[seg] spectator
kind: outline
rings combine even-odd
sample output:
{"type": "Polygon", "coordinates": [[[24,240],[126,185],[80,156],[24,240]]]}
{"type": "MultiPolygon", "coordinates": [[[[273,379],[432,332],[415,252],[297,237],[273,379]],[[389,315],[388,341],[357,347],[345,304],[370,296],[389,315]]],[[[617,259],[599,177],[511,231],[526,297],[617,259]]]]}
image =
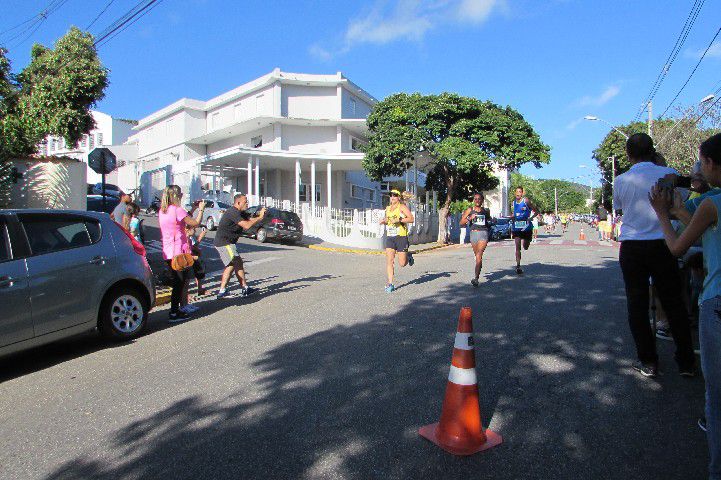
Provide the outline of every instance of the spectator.
{"type": "Polygon", "coordinates": [[[127,214],[127,205],[131,202],[131,198],[128,194],[123,194],[120,198],[120,203],[116,206],[111,215],[112,219],[117,223],[127,230],[129,230],[129,226],[130,218],[127,214]]]}
{"type": "Polygon", "coordinates": [[[197,218],[193,218],[180,206],[183,194],[180,187],[176,185],[168,185],[163,191],[159,216],[159,223],[162,241],[162,254],[170,269],[172,281],[171,304],[169,319],[171,323],[181,321],[189,318],[189,312],[179,309],[183,301],[183,296],[187,291],[190,268],[180,271],[173,270],[171,265],[174,257],[184,253],[190,253],[190,248],[184,225],[199,226],[205,207],[205,202],[199,202],[197,218]]]}
{"type": "MultiPolygon", "coordinates": [[[[667,189],[655,186],[650,195],[652,205],[657,214],[662,226],[666,244],[673,255],[681,256],[700,238],[702,239],[705,263],[708,271],[699,300],[700,309],[699,328],[701,363],[706,383],[706,429],[710,455],[709,480],[721,480],[721,231],[719,227],[721,216],[721,195],[710,195],[703,199],[696,209],[687,227],[679,237],[670,223],[670,215],[685,216],[686,209],[679,205],[677,201],[672,202],[671,192],[667,189]]],[[[701,144],[700,149],[701,168],[704,176],[710,185],[721,186],[721,133],[711,137],[701,144]]]]}
{"type": "Polygon", "coordinates": [[[656,154],[652,139],[646,134],[639,133],[631,136],[626,143],[627,156],[632,166],[627,172],[617,177],[614,190],[615,205],[622,211],[624,224],[620,237],[621,244],[619,259],[625,285],[629,325],[635,344],[639,361],[632,367],[646,377],[657,376],[658,360],[654,335],[648,320],[649,298],[649,276],[652,280],[667,317],[676,348],[675,358],[682,376],[695,376],[694,357],[687,312],[682,299],[682,282],[678,264],[664,242],[664,231],[649,202],[649,192],[659,179],[676,175],[676,170],[655,165],[656,154]]]}
{"type": "Polygon", "coordinates": [[[128,229],[131,234],[136,240],[142,244],[144,243],[144,239],[141,230],[141,222],[138,216],[140,209],[138,205],[132,202],[127,204],[126,211],[125,215],[129,218],[128,225],[128,229]]]}

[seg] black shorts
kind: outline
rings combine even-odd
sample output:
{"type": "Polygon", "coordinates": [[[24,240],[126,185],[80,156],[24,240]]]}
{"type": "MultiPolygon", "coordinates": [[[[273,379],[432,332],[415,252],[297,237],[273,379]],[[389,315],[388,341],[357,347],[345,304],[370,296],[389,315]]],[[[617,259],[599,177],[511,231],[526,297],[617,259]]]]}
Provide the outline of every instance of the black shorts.
{"type": "Polygon", "coordinates": [[[524,230],[518,231],[512,230],[512,238],[520,238],[524,240],[532,240],[532,230],[524,230]]]}
{"type": "Polygon", "coordinates": [[[409,242],[407,236],[388,236],[385,240],[385,249],[393,249],[398,252],[407,252],[409,248],[409,242]]]}

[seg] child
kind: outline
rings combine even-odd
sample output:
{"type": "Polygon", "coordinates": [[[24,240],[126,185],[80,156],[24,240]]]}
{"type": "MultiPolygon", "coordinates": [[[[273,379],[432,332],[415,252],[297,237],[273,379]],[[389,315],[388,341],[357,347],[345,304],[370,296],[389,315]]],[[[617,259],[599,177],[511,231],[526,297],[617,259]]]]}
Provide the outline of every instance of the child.
{"type": "Polygon", "coordinates": [[[127,204],[126,211],[127,215],[130,219],[128,224],[130,233],[139,243],[143,244],[142,232],[141,231],[140,220],[138,216],[140,209],[138,205],[132,202],[127,204]]]}
{"type": "Polygon", "coordinates": [[[207,233],[207,229],[204,228],[200,234],[196,238],[196,227],[190,227],[186,225],[186,233],[193,257],[195,261],[193,265],[193,271],[197,286],[197,295],[201,296],[206,293],[206,289],[202,287],[202,281],[205,276],[205,270],[201,258],[202,255],[200,247],[200,243],[207,233]]]}

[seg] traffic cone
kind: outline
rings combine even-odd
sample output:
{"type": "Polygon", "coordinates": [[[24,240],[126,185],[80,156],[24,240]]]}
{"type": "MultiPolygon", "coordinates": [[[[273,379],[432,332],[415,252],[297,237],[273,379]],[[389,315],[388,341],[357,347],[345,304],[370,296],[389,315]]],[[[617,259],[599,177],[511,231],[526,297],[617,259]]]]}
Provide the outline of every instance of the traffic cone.
{"type": "Polygon", "coordinates": [[[583,228],[582,227],[579,236],[579,240],[586,240],[586,236],[583,228]]]}
{"type": "Polygon", "coordinates": [[[478,387],[476,378],[471,307],[463,307],[460,313],[452,359],[442,410],[440,421],[420,428],[418,433],[444,450],[455,455],[470,455],[490,448],[502,443],[502,437],[489,429],[484,431],[481,422],[478,387]]]}

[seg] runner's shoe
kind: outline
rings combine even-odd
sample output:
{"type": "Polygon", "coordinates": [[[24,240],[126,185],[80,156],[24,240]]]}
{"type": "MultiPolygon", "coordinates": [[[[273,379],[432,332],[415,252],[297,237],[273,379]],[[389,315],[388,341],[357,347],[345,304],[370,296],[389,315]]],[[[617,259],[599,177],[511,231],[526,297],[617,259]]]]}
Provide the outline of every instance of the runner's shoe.
{"type": "Polygon", "coordinates": [[[229,295],[228,294],[227,290],[223,289],[221,290],[219,290],[216,296],[217,299],[220,299],[225,297],[229,295]]]}
{"type": "Polygon", "coordinates": [[[241,288],[240,295],[242,297],[247,297],[255,293],[257,293],[258,290],[255,288],[248,286],[249,287],[241,288]]]}
{"type": "Polygon", "coordinates": [[[521,267],[519,266],[517,267],[516,268],[516,272],[518,275],[522,275],[523,273],[523,271],[521,267]]]}
{"type": "Polygon", "coordinates": [[[653,377],[657,376],[658,372],[658,367],[655,365],[645,365],[641,362],[637,362],[632,365],[633,369],[637,371],[642,375],[646,377],[653,377]]]}
{"type": "Polygon", "coordinates": [[[477,278],[476,280],[475,278],[471,280],[471,283],[473,287],[477,287],[479,286],[479,282],[477,278]]]}
{"type": "Polygon", "coordinates": [[[385,288],[385,292],[388,293],[392,293],[395,289],[394,285],[392,284],[388,284],[385,288]]]}
{"type": "Polygon", "coordinates": [[[409,266],[413,266],[415,262],[414,261],[413,254],[409,252],[408,252],[407,256],[408,264],[409,266]]]}

